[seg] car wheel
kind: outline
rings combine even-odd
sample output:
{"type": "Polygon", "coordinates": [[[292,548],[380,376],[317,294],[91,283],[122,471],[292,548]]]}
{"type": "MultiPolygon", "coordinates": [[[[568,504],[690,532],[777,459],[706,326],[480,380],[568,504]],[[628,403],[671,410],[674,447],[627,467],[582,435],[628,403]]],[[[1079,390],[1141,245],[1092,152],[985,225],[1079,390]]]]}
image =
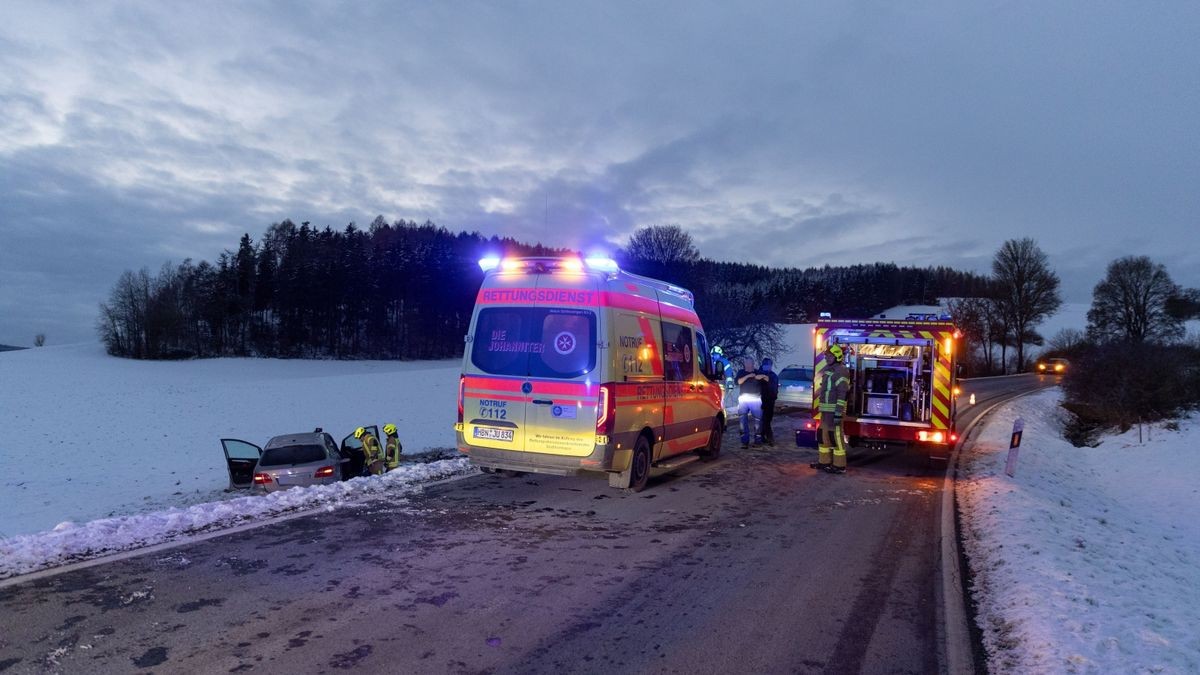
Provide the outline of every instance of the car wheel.
{"type": "Polygon", "coordinates": [[[628,488],[630,492],[639,492],[645,489],[649,479],[651,464],[651,447],[645,436],[639,436],[634,448],[630,469],[630,482],[628,488]]]}
{"type": "Polygon", "coordinates": [[[713,422],[708,445],[699,452],[701,458],[707,461],[713,461],[719,457],[722,445],[724,428],[719,417],[713,419],[713,422]]]}

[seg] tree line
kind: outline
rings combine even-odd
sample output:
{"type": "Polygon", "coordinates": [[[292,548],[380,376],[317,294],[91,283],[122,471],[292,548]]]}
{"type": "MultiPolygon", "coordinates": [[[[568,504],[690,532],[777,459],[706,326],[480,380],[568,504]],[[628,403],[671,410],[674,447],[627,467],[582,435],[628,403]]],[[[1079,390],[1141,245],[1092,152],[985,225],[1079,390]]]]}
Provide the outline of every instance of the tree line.
{"type": "Polygon", "coordinates": [[[236,250],[225,250],[215,261],[165,263],[158,273],[124,271],[100,309],[98,332],[110,354],[142,359],[236,356],[331,358],[433,359],[461,355],[462,342],[482,275],[477,263],[480,250],[507,250],[526,255],[555,255],[561,251],[475,233],[452,233],[431,223],[386,222],[380,216],[365,231],[352,224],[339,231],[287,220],[271,225],[257,243],[243,234],[236,250]]]}
{"type": "MultiPolygon", "coordinates": [[[[100,309],[98,332],[110,354],[141,359],[241,356],[320,358],[432,359],[460,356],[482,274],[477,261],[486,254],[557,256],[571,251],[467,232],[453,233],[438,225],[400,220],[390,223],[378,216],[365,230],[351,224],[340,230],[287,220],[271,225],[257,242],[245,233],[234,250],[226,250],[214,261],[167,263],[155,274],[146,269],[123,272],[100,309]]],[[[868,316],[898,304],[929,304],[941,297],[973,295],[987,286],[985,277],[944,267],[903,267],[888,263],[800,269],[715,261],[700,257],[689,235],[677,226],[652,226],[638,230],[616,256],[622,268],[690,288],[711,339],[736,353],[773,354],[782,351],[777,323],[813,321],[822,310],[838,316],[868,316]]]]}

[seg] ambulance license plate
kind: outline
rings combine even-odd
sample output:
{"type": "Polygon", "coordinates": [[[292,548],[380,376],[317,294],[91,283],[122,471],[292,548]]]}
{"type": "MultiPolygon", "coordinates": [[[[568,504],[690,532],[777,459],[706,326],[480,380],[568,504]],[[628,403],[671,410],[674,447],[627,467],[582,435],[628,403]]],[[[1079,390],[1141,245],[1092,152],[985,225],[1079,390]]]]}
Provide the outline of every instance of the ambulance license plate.
{"type": "Polygon", "coordinates": [[[514,437],[514,431],[511,429],[501,429],[497,428],[476,426],[473,431],[473,436],[477,438],[490,440],[512,442],[514,437]]]}

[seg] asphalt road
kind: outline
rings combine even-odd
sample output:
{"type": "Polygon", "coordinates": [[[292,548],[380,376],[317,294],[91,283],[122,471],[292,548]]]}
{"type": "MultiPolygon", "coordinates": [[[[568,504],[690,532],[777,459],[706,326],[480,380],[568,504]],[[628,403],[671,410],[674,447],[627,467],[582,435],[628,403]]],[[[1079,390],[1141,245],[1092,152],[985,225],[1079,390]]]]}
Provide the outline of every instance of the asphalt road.
{"type": "MultiPolygon", "coordinates": [[[[429,672],[930,673],[945,669],[943,632],[939,611],[939,513],[944,472],[915,451],[851,451],[849,475],[833,477],[808,468],[816,452],[791,447],[787,414],[776,420],[779,448],[741,451],[731,429],[722,458],[656,479],[645,493],[629,494],[611,489],[603,478],[477,475],[431,487],[403,502],[374,501],[0,589],[0,672],[334,672],[344,669],[413,673],[429,672]]],[[[1054,382],[1029,376],[965,382],[960,428],[991,401],[1054,382]],[[964,403],[975,392],[976,407],[964,403]]]]}

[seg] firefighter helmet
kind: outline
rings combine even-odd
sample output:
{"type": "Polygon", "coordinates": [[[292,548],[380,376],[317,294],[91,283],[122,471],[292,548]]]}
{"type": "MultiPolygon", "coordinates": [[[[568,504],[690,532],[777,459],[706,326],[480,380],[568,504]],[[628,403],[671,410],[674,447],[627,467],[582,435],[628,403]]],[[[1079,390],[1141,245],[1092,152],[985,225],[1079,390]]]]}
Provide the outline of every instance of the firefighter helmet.
{"type": "Polygon", "coordinates": [[[360,440],[365,433],[365,428],[359,426],[354,432],[354,437],[360,440]]]}
{"type": "Polygon", "coordinates": [[[718,345],[714,345],[712,349],[712,353],[718,355],[723,355],[723,351],[722,347],[718,345]]]}
{"type": "Polygon", "coordinates": [[[388,435],[393,435],[396,433],[397,429],[395,425],[390,423],[384,425],[383,432],[388,435]]]}
{"type": "Polygon", "coordinates": [[[828,349],[829,353],[835,360],[840,362],[843,358],[844,354],[844,350],[840,345],[836,344],[831,344],[828,349]]]}

